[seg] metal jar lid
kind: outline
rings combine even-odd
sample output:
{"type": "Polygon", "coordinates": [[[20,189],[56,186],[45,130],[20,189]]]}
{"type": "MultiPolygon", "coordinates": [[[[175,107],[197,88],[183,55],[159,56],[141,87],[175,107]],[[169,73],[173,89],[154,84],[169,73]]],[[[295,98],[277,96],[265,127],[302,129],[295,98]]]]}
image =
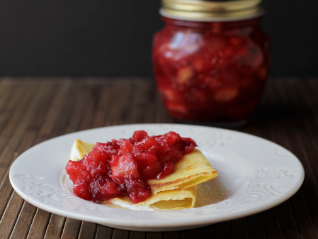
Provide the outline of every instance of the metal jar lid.
{"type": "Polygon", "coordinates": [[[261,4],[262,0],[229,0],[221,1],[213,0],[215,1],[205,0],[206,1],[198,0],[162,0],[162,7],[160,10],[161,15],[171,18],[183,20],[198,21],[228,21],[248,19],[256,17],[263,15],[264,10],[261,4]]]}

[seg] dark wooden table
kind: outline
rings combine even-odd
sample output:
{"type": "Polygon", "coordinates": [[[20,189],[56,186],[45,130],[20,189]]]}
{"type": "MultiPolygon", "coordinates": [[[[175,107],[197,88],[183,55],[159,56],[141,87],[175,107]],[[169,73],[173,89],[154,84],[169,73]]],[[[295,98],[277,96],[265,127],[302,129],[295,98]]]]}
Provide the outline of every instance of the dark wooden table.
{"type": "Polygon", "coordinates": [[[8,176],[10,166],[17,156],[32,146],[50,138],[76,131],[98,127],[113,125],[137,123],[153,123],[174,122],[165,111],[158,97],[154,83],[150,81],[138,79],[20,79],[0,79],[0,234],[0,238],[81,238],[85,239],[94,238],[131,238],[174,238],[252,238],[302,238],[306,239],[317,238],[318,230],[318,79],[273,79],[269,80],[263,99],[253,117],[247,125],[237,130],[262,137],[275,142],[290,150],[301,160],[306,172],[305,180],[300,190],[291,198],[277,207],[255,215],[235,220],[219,223],[206,227],[193,230],[176,232],[133,232],[111,228],[88,222],[75,220],[50,213],[35,207],[22,199],[11,187],[8,176]]]}

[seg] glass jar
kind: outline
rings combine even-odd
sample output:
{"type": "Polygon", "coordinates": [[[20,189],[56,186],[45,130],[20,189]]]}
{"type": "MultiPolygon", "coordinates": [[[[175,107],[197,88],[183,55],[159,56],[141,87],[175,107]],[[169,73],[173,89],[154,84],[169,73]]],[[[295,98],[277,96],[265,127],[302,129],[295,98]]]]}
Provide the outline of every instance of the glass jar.
{"type": "Polygon", "coordinates": [[[153,53],[153,65],[156,82],[162,101],[170,115],[179,120],[186,121],[209,122],[234,125],[244,124],[248,119],[260,101],[265,84],[269,67],[269,38],[259,27],[263,12],[259,0],[249,0],[224,2],[218,2],[187,0],[163,0],[163,7],[161,13],[165,26],[154,36],[153,53]],[[242,2],[249,5],[242,6],[242,2]],[[190,12],[191,7],[195,10],[190,12]],[[240,6],[236,5],[241,2],[240,6]]]}

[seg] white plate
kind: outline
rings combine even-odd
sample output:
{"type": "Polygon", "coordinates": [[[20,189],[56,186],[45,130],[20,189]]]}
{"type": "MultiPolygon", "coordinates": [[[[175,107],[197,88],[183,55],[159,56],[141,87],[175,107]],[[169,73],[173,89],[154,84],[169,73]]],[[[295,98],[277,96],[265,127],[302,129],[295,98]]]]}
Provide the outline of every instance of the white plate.
{"type": "Polygon", "coordinates": [[[67,217],[93,222],[108,226],[122,229],[142,231],[166,231],[190,229],[237,218],[257,213],[278,205],[293,195],[300,187],[304,178],[304,171],[300,162],[292,153],[272,142],[250,135],[229,130],[199,126],[171,124],[136,124],[101,128],[72,133],[49,140],[33,147],[22,154],[13,164],[10,171],[10,180],[13,187],[20,196],[30,203],[44,210],[67,217]],[[175,131],[183,137],[190,137],[194,139],[213,167],[219,171],[219,176],[215,179],[200,185],[198,201],[195,208],[175,211],[137,211],[113,208],[80,199],[71,193],[64,172],[64,168],[69,158],[69,154],[72,143],[75,138],[91,143],[108,141],[112,139],[126,138],[131,137],[133,132],[140,129],[145,130],[151,135],[163,134],[169,131],[175,131]]]}

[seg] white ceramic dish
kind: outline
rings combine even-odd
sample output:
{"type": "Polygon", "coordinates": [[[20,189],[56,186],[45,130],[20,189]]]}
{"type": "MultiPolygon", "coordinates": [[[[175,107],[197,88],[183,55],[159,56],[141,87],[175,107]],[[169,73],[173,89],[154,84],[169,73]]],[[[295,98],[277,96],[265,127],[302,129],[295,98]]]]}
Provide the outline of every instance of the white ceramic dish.
{"type": "Polygon", "coordinates": [[[272,142],[250,135],[229,130],[199,126],[171,124],[135,124],[100,128],[72,133],[46,141],[31,148],[18,157],[10,169],[10,180],[13,187],[20,196],[30,203],[44,210],[67,217],[93,222],[108,226],[122,229],[142,231],[166,231],[190,229],[237,218],[257,213],[278,205],[293,195],[300,187],[304,178],[304,171],[300,162],[292,153],[272,142]],[[198,192],[198,200],[195,208],[175,211],[137,211],[113,208],[81,199],[73,195],[70,183],[65,174],[64,168],[68,160],[70,150],[73,140],[77,138],[87,142],[103,142],[114,139],[131,137],[133,131],[141,129],[145,130],[151,135],[163,134],[169,131],[174,131],[185,137],[190,137],[194,139],[213,167],[219,171],[219,176],[215,179],[200,185],[198,192]]]}

